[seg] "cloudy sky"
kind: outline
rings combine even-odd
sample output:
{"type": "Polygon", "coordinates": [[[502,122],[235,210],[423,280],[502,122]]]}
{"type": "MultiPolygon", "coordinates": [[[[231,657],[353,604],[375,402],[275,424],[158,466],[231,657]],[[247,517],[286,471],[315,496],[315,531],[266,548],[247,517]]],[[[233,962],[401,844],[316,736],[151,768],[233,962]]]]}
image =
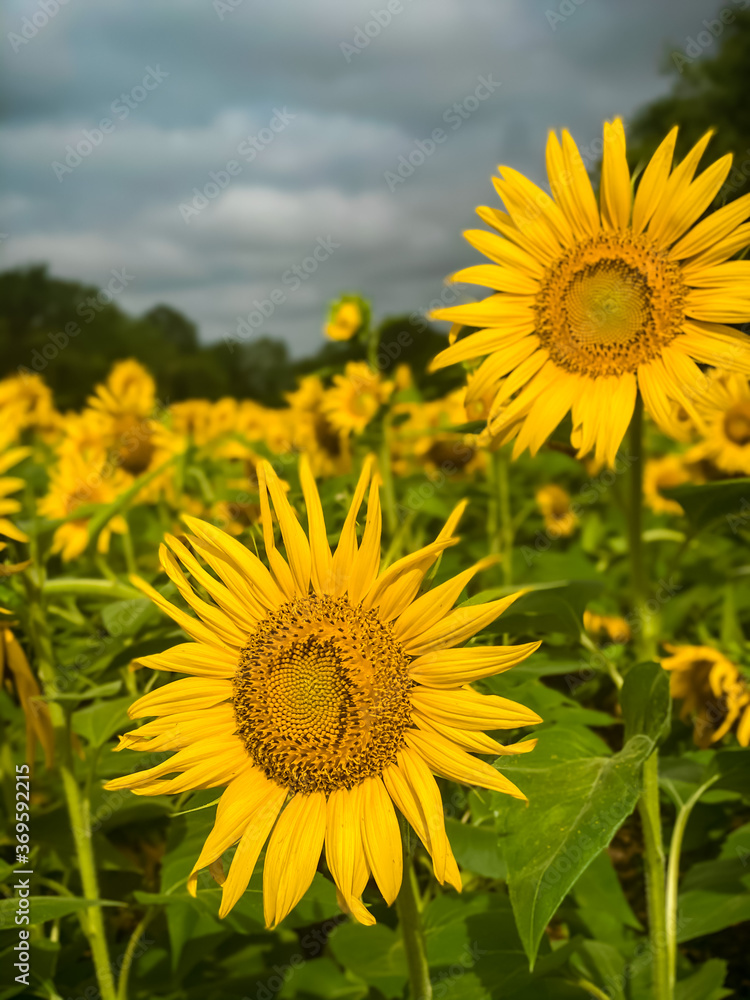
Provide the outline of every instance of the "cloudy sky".
{"type": "Polygon", "coordinates": [[[54,274],[105,287],[113,270],[126,276],[120,303],[134,314],[166,301],[197,321],[204,340],[222,339],[260,303],[269,314],[256,331],[285,338],[296,355],[317,348],[325,303],[339,291],[357,288],[372,299],[376,315],[425,309],[440,294],[444,275],[479,260],[459,234],[477,223],[474,206],[496,201],[489,179],[498,163],[509,163],[541,182],[545,136],[550,127],[569,126],[583,147],[593,148],[603,119],[620,113],[626,121],[641,104],[667,91],[671,82],[659,72],[668,51],[682,52],[719,6],[705,0],[629,0],[285,0],[5,0],[3,33],[6,112],[0,131],[3,187],[0,208],[2,267],[46,261],[54,274]]]}

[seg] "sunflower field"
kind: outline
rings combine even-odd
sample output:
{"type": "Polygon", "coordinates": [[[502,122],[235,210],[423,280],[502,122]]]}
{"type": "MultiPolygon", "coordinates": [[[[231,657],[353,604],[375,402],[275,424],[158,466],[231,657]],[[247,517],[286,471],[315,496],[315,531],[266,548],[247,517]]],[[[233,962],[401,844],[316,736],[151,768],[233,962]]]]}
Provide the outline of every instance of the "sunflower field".
{"type": "Polygon", "coordinates": [[[365,358],[305,374],[277,408],[246,398],[160,400],[155,379],[136,358],[121,358],[78,409],[61,411],[43,376],[22,370],[0,381],[0,640],[3,801],[3,997],[99,1000],[292,1000],[505,1000],[708,1000],[750,996],[750,648],[744,634],[750,623],[750,342],[741,325],[750,321],[750,195],[716,203],[733,161],[730,154],[703,161],[710,133],[679,157],[673,128],[635,177],[628,167],[622,121],[604,123],[601,177],[596,193],[572,136],[550,134],[546,152],[549,194],[507,166],[493,182],[503,205],[478,209],[483,225],[466,236],[485,258],[450,279],[489,290],[483,299],[434,311],[452,329],[426,371],[413,371],[361,295],[349,292],[333,303],[322,328],[330,340],[360,344],[365,358]],[[457,387],[441,393],[431,373],[451,367],[457,387]]]}

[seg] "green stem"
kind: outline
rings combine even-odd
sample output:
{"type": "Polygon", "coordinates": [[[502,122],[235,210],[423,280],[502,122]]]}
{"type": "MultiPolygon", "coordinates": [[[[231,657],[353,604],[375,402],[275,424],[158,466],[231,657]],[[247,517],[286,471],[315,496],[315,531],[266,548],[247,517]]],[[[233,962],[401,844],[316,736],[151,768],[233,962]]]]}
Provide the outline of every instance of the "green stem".
{"type": "Polygon", "coordinates": [[[85,597],[92,597],[117,600],[141,599],[144,595],[136,589],[120,582],[104,579],[95,578],[91,579],[62,577],[57,579],[45,581],[41,591],[45,598],[60,595],[69,595],[85,597]]]}
{"type": "Polygon", "coordinates": [[[513,541],[515,537],[515,528],[510,507],[510,481],[508,475],[508,468],[510,464],[506,452],[498,451],[494,454],[496,479],[497,477],[498,514],[500,521],[500,539],[503,562],[503,584],[508,588],[513,582],[513,541]]]}
{"type": "Polygon", "coordinates": [[[652,966],[652,989],[655,1000],[671,1000],[673,992],[670,986],[674,974],[670,971],[666,925],[665,859],[662,835],[658,772],[658,751],[654,750],[643,766],[643,789],[639,805],[644,841],[644,857],[652,966]]]}
{"type": "Polygon", "coordinates": [[[410,855],[405,852],[403,881],[396,902],[396,906],[403,939],[409,974],[411,1000],[431,1000],[433,994],[426,954],[425,944],[417,892],[416,877],[410,855]]]}
{"type": "MultiPolygon", "coordinates": [[[[643,766],[643,789],[639,804],[644,840],[644,858],[652,967],[652,989],[655,1000],[671,1000],[669,959],[667,949],[666,928],[665,862],[660,807],[658,749],[654,750],[643,766]]],[[[642,538],[643,482],[644,451],[643,446],[643,403],[638,395],[630,429],[630,451],[632,459],[628,511],[628,532],[631,572],[631,593],[634,606],[640,613],[641,627],[636,638],[636,649],[639,660],[654,660],[656,653],[655,630],[659,624],[653,621],[650,628],[646,612],[648,586],[642,538]]]]}
{"type": "Polygon", "coordinates": [[[390,431],[390,421],[387,415],[383,418],[382,431],[382,440],[378,467],[382,481],[382,487],[383,509],[390,538],[393,539],[399,526],[398,515],[391,462],[390,431]]]}
{"type": "Polygon", "coordinates": [[[648,611],[649,585],[642,535],[643,487],[643,473],[645,458],[643,443],[643,402],[638,394],[630,429],[630,451],[632,460],[629,475],[628,532],[631,572],[631,596],[635,612],[639,615],[640,623],[635,645],[640,660],[655,660],[657,652],[657,639],[659,631],[659,615],[648,611]]]}
{"type": "Polygon", "coordinates": [[[677,908],[681,849],[687,822],[694,807],[700,798],[718,779],[720,775],[715,775],[701,786],[696,791],[678,810],[670,844],[667,874],[666,901],[666,939],[669,969],[670,997],[675,985],[677,946],[677,908]]]}
{"type": "Polygon", "coordinates": [[[129,525],[127,529],[121,536],[123,550],[128,574],[131,575],[137,575],[137,566],[134,551],[132,536],[129,525]]]}
{"type": "Polygon", "coordinates": [[[135,955],[135,951],[139,941],[151,921],[157,912],[155,908],[151,907],[146,912],[134,930],[129,940],[123,957],[117,989],[116,1000],[127,1000],[129,975],[135,955]]]}
{"type": "MultiPolygon", "coordinates": [[[[84,898],[94,901],[99,899],[99,890],[89,822],[89,801],[80,791],[74,774],[71,747],[71,736],[65,711],[61,703],[53,699],[57,689],[54,665],[54,655],[41,600],[42,588],[36,586],[30,574],[26,574],[30,632],[35,651],[38,671],[43,684],[55,736],[55,757],[62,782],[73,835],[84,898]]],[[[101,1000],[116,1000],[102,910],[97,904],[88,908],[83,926],[90,946],[100,992],[101,1000]]]]}

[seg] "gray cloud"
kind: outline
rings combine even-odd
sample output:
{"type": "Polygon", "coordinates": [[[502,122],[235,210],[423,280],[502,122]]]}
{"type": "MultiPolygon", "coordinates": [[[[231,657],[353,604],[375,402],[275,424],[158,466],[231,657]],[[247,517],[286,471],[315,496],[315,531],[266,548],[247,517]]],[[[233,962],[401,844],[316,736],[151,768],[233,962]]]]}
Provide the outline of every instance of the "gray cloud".
{"type": "MultiPolygon", "coordinates": [[[[39,0],[10,0],[5,12],[6,119],[0,130],[0,157],[7,190],[2,200],[4,266],[47,260],[56,274],[103,284],[111,268],[126,267],[136,276],[122,297],[123,306],[140,311],[161,300],[174,304],[199,322],[204,339],[218,339],[311,253],[320,237],[340,244],[272,314],[262,332],[286,338],[296,353],[316,348],[326,301],[344,289],[357,288],[373,298],[377,315],[421,308],[439,293],[444,275],[477,259],[459,233],[475,225],[474,206],[496,201],[489,179],[498,162],[510,163],[541,182],[547,129],[568,125],[584,146],[600,136],[602,120],[621,113],[626,121],[640,104],[664,92],[669,82],[658,72],[666,43],[680,49],[715,11],[717,4],[690,0],[679,5],[635,0],[627,5],[611,0],[510,0],[405,0],[386,26],[374,24],[372,11],[385,11],[387,2],[240,2],[228,11],[208,0],[182,0],[179,7],[164,0],[68,0],[44,22],[39,0]],[[439,128],[446,136],[403,183],[387,182],[401,161],[439,128]],[[481,100],[473,98],[481,78],[502,82],[481,100]],[[142,86],[149,70],[167,75],[150,90],[142,86]],[[76,155],[65,151],[92,146],[76,166],[76,155]],[[16,41],[28,18],[28,41],[16,41]],[[112,124],[96,143],[103,118],[112,124]]],[[[58,0],[44,0],[49,12],[58,0]]]]}

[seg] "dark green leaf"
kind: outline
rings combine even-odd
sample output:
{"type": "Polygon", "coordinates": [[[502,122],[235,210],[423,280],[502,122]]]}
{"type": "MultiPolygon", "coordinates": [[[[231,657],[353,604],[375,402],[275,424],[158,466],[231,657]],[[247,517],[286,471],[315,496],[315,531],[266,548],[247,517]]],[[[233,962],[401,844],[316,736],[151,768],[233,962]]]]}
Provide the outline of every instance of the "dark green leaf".
{"type": "Polygon", "coordinates": [[[750,522],[750,478],[740,478],[697,485],[690,484],[663,490],[665,496],[678,502],[682,507],[689,522],[696,532],[721,518],[725,519],[728,526],[734,534],[750,522]]]}
{"type": "Polygon", "coordinates": [[[635,806],[640,794],[642,764],[653,748],[653,742],[644,735],[633,736],[620,753],[609,756],[590,756],[589,747],[576,746],[576,739],[559,726],[539,732],[539,744],[533,752],[518,758],[502,758],[495,764],[526,793],[529,799],[528,807],[516,801],[502,801],[499,794],[494,796],[505,822],[505,836],[502,845],[509,872],[509,888],[520,936],[532,964],[544,930],[557,907],[578,877],[609,842],[635,806]]]}
{"type": "MultiPolygon", "coordinates": [[[[34,925],[53,919],[59,919],[68,915],[88,908],[93,905],[92,901],[76,897],[52,896],[31,896],[29,900],[30,906],[30,924],[34,925]]],[[[19,907],[19,900],[13,897],[0,900],[0,929],[6,929],[15,926],[15,917],[19,907]]],[[[100,906],[121,906],[122,904],[115,901],[99,900],[95,902],[100,906]]]]}
{"type": "Polygon", "coordinates": [[[639,734],[645,734],[655,745],[668,735],[670,725],[671,703],[669,679],[668,673],[657,663],[639,663],[626,674],[620,695],[620,699],[625,725],[625,741],[639,734]]]}

